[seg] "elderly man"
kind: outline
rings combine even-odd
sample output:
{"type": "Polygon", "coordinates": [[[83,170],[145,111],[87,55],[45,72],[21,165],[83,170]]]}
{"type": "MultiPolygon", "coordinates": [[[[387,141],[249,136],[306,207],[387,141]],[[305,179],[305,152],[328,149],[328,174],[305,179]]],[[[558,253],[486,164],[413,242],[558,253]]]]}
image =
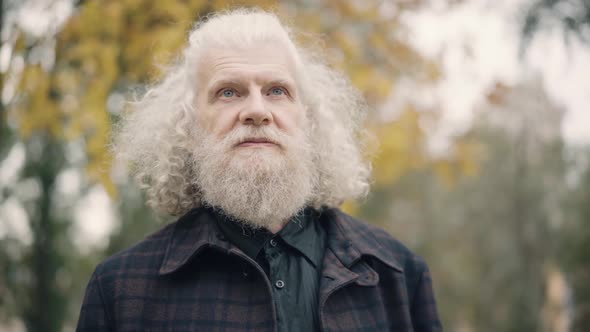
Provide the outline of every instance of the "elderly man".
{"type": "Polygon", "coordinates": [[[427,264],[384,231],[350,217],[337,208],[345,200],[367,194],[370,166],[361,158],[361,122],[366,108],[360,96],[341,75],[328,68],[318,56],[296,45],[292,33],[272,14],[259,11],[238,10],[212,16],[193,30],[181,59],[160,82],[150,87],[140,99],[129,104],[133,110],[126,115],[116,134],[114,149],[118,157],[130,163],[153,209],[181,218],[132,247],[108,259],[97,267],[87,287],[77,331],[441,331],[427,264]]]}

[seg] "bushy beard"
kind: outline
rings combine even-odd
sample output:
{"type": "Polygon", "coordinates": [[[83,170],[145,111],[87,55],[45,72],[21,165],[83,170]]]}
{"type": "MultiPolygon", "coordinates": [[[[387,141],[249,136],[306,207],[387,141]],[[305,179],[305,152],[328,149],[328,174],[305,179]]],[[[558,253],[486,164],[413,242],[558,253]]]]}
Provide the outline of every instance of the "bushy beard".
{"type": "Polygon", "coordinates": [[[302,131],[290,136],[273,127],[238,126],[221,140],[201,132],[198,145],[193,151],[195,175],[203,203],[223,210],[225,214],[256,228],[278,229],[308,203],[312,196],[317,176],[313,170],[313,160],[312,151],[305,135],[302,131]],[[236,145],[250,137],[265,138],[280,145],[272,147],[236,147],[236,145]]]}

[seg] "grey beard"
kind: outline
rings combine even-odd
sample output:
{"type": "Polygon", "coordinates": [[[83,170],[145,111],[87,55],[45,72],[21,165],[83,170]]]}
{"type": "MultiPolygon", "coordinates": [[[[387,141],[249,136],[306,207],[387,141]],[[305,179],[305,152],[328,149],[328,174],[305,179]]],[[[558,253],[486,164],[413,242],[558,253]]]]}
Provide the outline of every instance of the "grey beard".
{"type": "Polygon", "coordinates": [[[207,136],[193,152],[195,172],[203,203],[221,209],[228,215],[255,228],[275,228],[284,224],[310,201],[315,185],[311,150],[302,134],[297,138],[291,137],[279,139],[274,135],[273,140],[281,142],[282,149],[232,148],[236,140],[229,137],[220,142],[215,143],[207,136]]]}

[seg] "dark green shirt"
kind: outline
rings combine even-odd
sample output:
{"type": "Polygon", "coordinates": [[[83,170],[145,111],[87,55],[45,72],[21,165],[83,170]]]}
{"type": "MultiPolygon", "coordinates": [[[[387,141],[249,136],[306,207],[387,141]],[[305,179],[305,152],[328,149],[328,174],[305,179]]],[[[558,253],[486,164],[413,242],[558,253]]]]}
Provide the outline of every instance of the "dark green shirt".
{"type": "Polygon", "coordinates": [[[263,229],[256,230],[221,215],[217,219],[220,228],[227,238],[254,260],[264,269],[272,285],[273,298],[277,313],[278,331],[319,331],[319,283],[323,257],[325,248],[326,236],[324,229],[317,220],[317,211],[308,208],[302,211],[292,219],[282,230],[275,234],[263,229]]]}

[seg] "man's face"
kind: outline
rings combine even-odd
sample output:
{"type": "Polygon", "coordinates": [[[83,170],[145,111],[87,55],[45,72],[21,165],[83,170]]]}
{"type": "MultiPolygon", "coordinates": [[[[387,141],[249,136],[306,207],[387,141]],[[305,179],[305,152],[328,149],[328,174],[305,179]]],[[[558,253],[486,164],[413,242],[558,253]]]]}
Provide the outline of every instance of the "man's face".
{"type": "Polygon", "coordinates": [[[286,48],[276,43],[261,43],[247,49],[209,49],[201,59],[197,76],[196,125],[196,143],[193,150],[196,181],[205,202],[221,208],[227,213],[251,225],[276,231],[293,215],[309,201],[316,181],[313,169],[312,152],[306,137],[305,114],[295,80],[295,64],[286,48]]]}
{"type": "MultiPolygon", "coordinates": [[[[199,121],[206,131],[220,140],[237,127],[272,127],[288,135],[293,135],[302,127],[305,116],[295,80],[295,66],[293,58],[284,47],[277,43],[266,42],[244,49],[213,48],[207,51],[202,58],[198,75],[197,106],[199,121]]],[[[248,140],[237,145],[235,149],[277,149],[276,144],[252,136],[252,140],[248,140]]]]}

